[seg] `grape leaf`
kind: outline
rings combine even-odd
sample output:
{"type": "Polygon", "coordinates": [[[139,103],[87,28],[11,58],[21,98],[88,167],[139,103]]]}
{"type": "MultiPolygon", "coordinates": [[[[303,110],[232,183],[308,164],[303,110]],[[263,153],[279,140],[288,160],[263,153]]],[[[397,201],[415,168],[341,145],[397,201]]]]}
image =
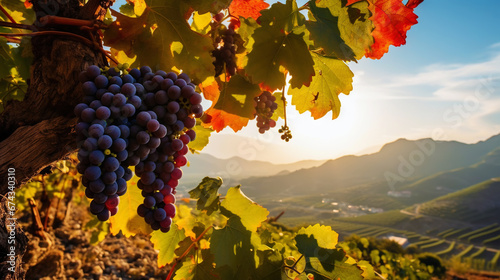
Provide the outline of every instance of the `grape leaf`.
{"type": "Polygon", "coordinates": [[[190,258],[183,262],[181,267],[175,271],[174,280],[210,280],[219,278],[215,271],[213,265],[214,261],[214,257],[209,250],[201,250],[201,258],[190,257],[190,258]]]}
{"type": "Polygon", "coordinates": [[[229,7],[229,11],[232,16],[238,18],[238,17],[251,18],[257,19],[261,15],[261,11],[269,7],[269,4],[264,2],[263,0],[233,0],[229,7]]]}
{"type": "Polygon", "coordinates": [[[222,201],[221,206],[226,210],[237,216],[241,218],[241,222],[246,229],[252,232],[255,232],[262,222],[266,220],[268,215],[269,215],[269,211],[251,200],[241,192],[241,186],[237,186],[229,189],[224,200],[222,201]]]}
{"type": "Polygon", "coordinates": [[[258,85],[253,84],[240,75],[235,75],[227,82],[219,82],[219,88],[221,89],[220,94],[213,108],[235,115],[245,118],[253,118],[255,107],[253,99],[261,93],[261,91],[258,85]]]}
{"type": "Polygon", "coordinates": [[[355,61],[355,55],[350,46],[348,46],[342,38],[339,26],[339,18],[333,15],[328,8],[321,8],[316,5],[315,1],[310,1],[309,5],[312,16],[311,20],[306,22],[306,26],[310,33],[310,37],[313,41],[316,48],[322,49],[327,56],[333,56],[346,61],[355,61]]]}
{"type": "MultiPolygon", "coordinates": [[[[408,1],[407,5],[403,4],[401,0],[367,0],[370,3],[369,8],[373,14],[372,19],[374,22],[375,28],[372,33],[374,39],[374,43],[371,47],[371,50],[366,52],[366,57],[374,59],[380,59],[386,52],[387,54],[390,45],[399,46],[406,44],[406,33],[412,26],[418,23],[417,18],[419,17],[412,11],[424,0],[416,0],[408,1]]],[[[348,0],[347,5],[349,6],[362,0],[348,0]]]]}
{"type": "MultiPolygon", "coordinates": [[[[345,251],[341,249],[332,249],[322,248],[318,243],[318,239],[315,233],[308,234],[298,233],[295,238],[297,248],[300,253],[304,255],[306,263],[305,272],[308,273],[312,273],[315,277],[315,279],[329,279],[333,280],[342,279],[347,279],[351,280],[364,279],[361,275],[363,271],[355,264],[346,263],[347,259],[345,251]]],[[[323,233],[319,233],[318,235],[323,235],[323,233]]]]}
{"type": "Polygon", "coordinates": [[[255,41],[252,36],[255,30],[260,25],[252,18],[247,18],[247,19],[240,17],[240,26],[237,32],[240,36],[244,42],[243,46],[245,51],[241,53],[236,54],[238,68],[243,69],[246,65],[248,60],[247,55],[252,49],[253,45],[255,41]]]}
{"type": "Polygon", "coordinates": [[[227,9],[230,4],[232,0],[185,0],[183,1],[178,1],[180,2],[184,2],[190,6],[192,8],[200,13],[205,13],[210,12],[214,14],[216,14],[223,9],[227,9]]]}
{"type": "Polygon", "coordinates": [[[204,147],[209,144],[209,139],[213,130],[209,128],[207,128],[201,125],[201,121],[197,120],[196,124],[193,128],[196,134],[196,138],[191,142],[189,144],[189,148],[192,153],[198,152],[203,150],[204,147]]]}
{"type": "Polygon", "coordinates": [[[197,12],[193,12],[193,19],[191,25],[191,29],[201,34],[207,34],[211,31],[211,27],[210,23],[212,22],[212,15],[209,13],[201,14],[197,12]]]}
{"type": "Polygon", "coordinates": [[[361,59],[370,48],[374,41],[371,34],[374,26],[372,21],[369,18],[371,14],[369,8],[369,4],[365,1],[359,2],[349,6],[342,6],[342,2],[335,0],[321,0],[316,2],[317,6],[321,8],[328,8],[331,13],[334,17],[338,17],[338,26],[342,40],[354,51],[355,59],[361,59]]]}
{"type": "Polygon", "coordinates": [[[272,5],[270,9],[262,11],[262,15],[259,19],[260,24],[263,26],[272,26],[280,30],[284,30],[286,34],[292,32],[294,28],[304,25],[305,21],[305,16],[301,14],[298,8],[297,4],[295,0],[287,0],[285,4],[278,2],[272,5]]]}
{"type": "Polygon", "coordinates": [[[255,40],[252,51],[248,55],[248,62],[245,68],[247,73],[252,79],[253,83],[262,83],[260,86],[270,91],[273,91],[285,85],[285,77],[283,71],[280,71],[281,65],[288,70],[292,77],[289,83],[294,87],[299,87],[302,85],[309,85],[314,74],[313,61],[307,47],[302,35],[293,33],[285,34],[275,27],[260,27],[254,31],[253,36],[255,40]]]}
{"type": "Polygon", "coordinates": [[[255,269],[254,250],[251,244],[251,232],[246,229],[239,217],[232,215],[229,219],[225,227],[221,229],[215,229],[212,234],[210,242],[211,242],[211,253],[213,253],[217,267],[216,271],[221,274],[221,279],[243,279],[234,276],[238,273],[249,276],[254,273],[255,269]]]}
{"type": "Polygon", "coordinates": [[[220,202],[219,201],[220,195],[218,191],[222,184],[222,178],[215,178],[205,177],[199,185],[193,190],[189,191],[190,197],[194,199],[198,199],[197,204],[197,210],[206,210],[208,215],[211,215],[213,212],[218,210],[220,202]]]}
{"type": "Polygon", "coordinates": [[[145,0],[128,0],[133,6],[134,7],[134,11],[135,15],[142,15],[145,10],[147,6],[145,2],[145,0]]]}
{"type": "Polygon", "coordinates": [[[290,88],[288,94],[292,95],[292,104],[296,106],[297,110],[301,113],[310,110],[312,118],[316,119],[320,118],[330,111],[332,111],[332,119],[337,118],[340,112],[340,101],[338,97],[339,93],[349,94],[352,89],[352,82],[353,74],[347,65],[342,61],[338,59],[322,56],[318,54],[312,53],[315,65],[314,66],[316,73],[309,87],[304,86],[298,89],[290,88]]]}
{"type": "Polygon", "coordinates": [[[283,256],[285,253],[285,248],[281,243],[277,243],[272,249],[266,250],[258,250],[257,254],[259,257],[260,262],[256,272],[257,276],[258,274],[258,279],[265,280],[284,279],[280,277],[282,276],[282,268],[284,260],[283,261],[283,256]]]}
{"type": "Polygon", "coordinates": [[[315,224],[306,228],[302,227],[297,234],[304,234],[308,236],[313,235],[318,242],[318,246],[323,248],[330,249],[334,249],[338,242],[338,235],[330,226],[326,226],[318,224],[315,224]]]}
{"type": "Polygon", "coordinates": [[[137,209],[139,205],[143,203],[143,197],[141,194],[141,190],[137,187],[138,177],[134,176],[131,180],[127,182],[128,188],[126,193],[120,197],[119,210],[116,215],[110,217],[110,231],[113,235],[117,235],[121,231],[124,236],[129,237],[139,233],[148,234],[152,232],[151,227],[146,223],[144,219],[137,214],[137,209]]]}
{"type": "Polygon", "coordinates": [[[7,41],[4,37],[0,37],[0,112],[3,111],[4,102],[11,100],[15,100],[22,101],[27,91],[28,86],[26,82],[30,75],[29,71],[32,59],[30,54],[31,46],[30,40],[27,38],[23,38],[20,44],[16,46],[7,43],[7,41]]]}
{"type": "Polygon", "coordinates": [[[173,221],[177,226],[179,230],[184,230],[184,234],[193,238],[196,238],[196,234],[193,230],[196,224],[196,217],[191,214],[192,210],[189,206],[181,204],[177,204],[177,212],[175,217],[173,221]]]}
{"type": "Polygon", "coordinates": [[[174,260],[175,256],[175,249],[179,247],[178,243],[182,241],[186,237],[183,229],[179,230],[177,226],[178,225],[172,224],[170,231],[166,233],[159,231],[152,232],[150,240],[154,245],[155,250],[159,250],[158,259],[158,267],[162,267],[170,263],[174,260]]]}
{"type": "Polygon", "coordinates": [[[245,126],[246,126],[249,120],[248,118],[244,118],[218,109],[212,108],[218,99],[220,94],[219,89],[218,83],[214,80],[206,85],[200,84],[201,89],[206,100],[207,99],[213,101],[213,106],[205,111],[206,119],[202,125],[205,127],[209,127],[218,132],[228,126],[232,128],[236,132],[240,130],[245,126]]]}
{"type": "Polygon", "coordinates": [[[137,55],[136,63],[132,66],[143,65],[149,65],[154,69],[162,69],[168,71],[175,69],[179,69],[188,74],[194,80],[200,82],[213,75],[214,69],[210,53],[213,48],[211,37],[193,31],[184,17],[185,7],[181,1],[171,0],[146,0],[147,7],[139,18],[132,18],[114,13],[117,19],[104,34],[104,40],[105,44],[116,49],[125,51],[129,57],[137,55]]]}

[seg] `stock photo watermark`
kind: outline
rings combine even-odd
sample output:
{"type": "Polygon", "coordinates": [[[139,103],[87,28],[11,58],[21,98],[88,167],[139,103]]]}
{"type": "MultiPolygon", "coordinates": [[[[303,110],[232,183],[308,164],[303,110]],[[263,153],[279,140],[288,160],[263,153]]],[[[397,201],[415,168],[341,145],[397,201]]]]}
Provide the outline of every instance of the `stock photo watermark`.
{"type": "Polygon", "coordinates": [[[16,246],[16,238],[17,218],[15,218],[16,207],[15,200],[16,195],[15,191],[16,187],[16,172],[15,168],[9,168],[7,176],[7,182],[9,193],[8,191],[6,195],[7,203],[7,209],[8,209],[6,221],[6,227],[8,234],[7,240],[3,241],[9,245],[5,246],[7,248],[7,252],[6,256],[8,265],[8,270],[15,273],[16,261],[17,263],[16,246]]]}

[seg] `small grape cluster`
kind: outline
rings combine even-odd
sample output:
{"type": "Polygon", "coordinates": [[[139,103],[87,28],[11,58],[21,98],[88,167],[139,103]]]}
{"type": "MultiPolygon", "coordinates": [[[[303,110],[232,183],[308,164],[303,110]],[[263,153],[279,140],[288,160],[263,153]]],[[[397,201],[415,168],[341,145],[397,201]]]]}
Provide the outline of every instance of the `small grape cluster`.
{"type": "Polygon", "coordinates": [[[225,68],[226,72],[230,75],[235,75],[237,68],[236,63],[236,59],[235,55],[237,51],[237,46],[235,43],[236,36],[240,36],[235,32],[235,26],[232,22],[227,28],[225,25],[219,24],[223,17],[223,14],[217,14],[214,18],[215,23],[219,25],[219,36],[215,40],[215,48],[212,52],[212,56],[216,59],[213,63],[215,67],[215,77],[216,77],[223,73],[225,68]]]}
{"type": "Polygon", "coordinates": [[[128,64],[117,67],[101,69],[93,65],[79,75],[85,95],[84,102],[75,106],[75,114],[81,119],[76,128],[79,140],[83,143],[78,153],[79,162],[77,169],[83,176],[82,182],[86,189],[86,195],[93,200],[90,205],[90,211],[103,221],[117,213],[119,197],[127,191],[127,182],[132,176],[129,166],[135,166],[135,172],[140,178],[138,184],[145,201],[138,207],[137,212],[155,230],[168,231],[176,212],[175,203],[175,190],[182,175],[181,167],[187,164],[186,155],[188,151],[187,144],[197,136],[193,129],[196,123],[195,118],[202,117],[201,95],[195,91],[195,86],[184,72],[178,75],[173,72],[157,71],[153,73],[150,67],[144,66],[139,69],[128,69],[128,64]]]}
{"type": "Polygon", "coordinates": [[[269,91],[264,91],[258,96],[254,97],[254,103],[256,111],[255,115],[257,118],[257,126],[259,129],[259,133],[263,134],[264,133],[271,128],[275,127],[276,123],[272,118],[274,112],[278,106],[276,102],[276,97],[272,95],[269,91]]]}
{"type": "Polygon", "coordinates": [[[292,135],[290,130],[288,126],[287,125],[283,125],[278,131],[281,135],[281,139],[287,142],[292,138],[292,135]]]}

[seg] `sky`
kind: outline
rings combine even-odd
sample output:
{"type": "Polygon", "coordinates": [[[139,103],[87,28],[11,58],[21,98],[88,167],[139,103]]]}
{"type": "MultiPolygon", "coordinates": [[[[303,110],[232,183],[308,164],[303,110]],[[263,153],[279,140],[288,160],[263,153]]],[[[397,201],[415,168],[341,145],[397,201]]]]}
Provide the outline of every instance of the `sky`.
{"type": "MultiPolygon", "coordinates": [[[[260,134],[253,120],[241,131],[235,134],[229,127],[217,134],[213,132],[209,145],[202,151],[220,158],[237,156],[251,160],[259,160],[282,163],[311,159],[333,159],[343,155],[372,153],[378,151],[382,145],[400,138],[417,139],[430,137],[436,140],[455,140],[467,143],[475,143],[500,133],[500,28],[497,13],[500,8],[500,0],[485,0],[479,5],[473,1],[442,0],[437,1],[425,0],[415,11],[420,21],[407,32],[407,44],[401,47],[391,47],[381,60],[362,59],[349,65],[354,74],[353,90],[349,96],[341,94],[340,99],[342,103],[340,117],[332,121],[330,113],[320,120],[313,120],[308,112],[300,115],[292,105],[287,106],[288,124],[294,137],[287,143],[281,140],[277,129],[260,134]]],[[[298,1],[299,7],[306,1],[298,1]]],[[[281,120],[277,126],[282,126],[281,120]]]]}

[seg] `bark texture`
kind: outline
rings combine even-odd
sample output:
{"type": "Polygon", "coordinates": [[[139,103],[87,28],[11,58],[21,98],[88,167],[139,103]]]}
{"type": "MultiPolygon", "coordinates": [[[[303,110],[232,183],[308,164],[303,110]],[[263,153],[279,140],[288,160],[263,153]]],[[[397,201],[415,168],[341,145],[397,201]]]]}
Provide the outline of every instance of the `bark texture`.
{"type": "MultiPolygon", "coordinates": [[[[20,187],[45,167],[55,161],[63,158],[77,148],[73,128],[77,121],[73,113],[73,107],[83,99],[83,93],[80,88],[78,78],[79,73],[90,65],[102,65],[106,63],[102,54],[96,49],[72,38],[61,36],[36,36],[31,39],[34,57],[27,94],[22,102],[14,101],[7,103],[4,111],[0,116],[0,199],[0,257],[0,279],[24,279],[25,273],[22,269],[22,258],[26,249],[27,239],[21,228],[16,226],[16,259],[15,272],[9,271],[8,257],[5,252],[9,252],[10,246],[7,242],[10,232],[6,226],[9,216],[7,212],[8,200],[5,196],[9,190],[7,178],[9,168],[15,168],[16,188],[20,187]]],[[[81,9],[78,0],[57,1],[53,0],[33,0],[33,7],[38,17],[49,15],[89,19],[96,13],[95,9],[81,9]]],[[[57,30],[63,30],[86,36],[88,31],[81,31],[76,27],[56,27],[57,30]]],[[[99,1],[92,0],[87,3],[95,7],[99,1]]]]}

